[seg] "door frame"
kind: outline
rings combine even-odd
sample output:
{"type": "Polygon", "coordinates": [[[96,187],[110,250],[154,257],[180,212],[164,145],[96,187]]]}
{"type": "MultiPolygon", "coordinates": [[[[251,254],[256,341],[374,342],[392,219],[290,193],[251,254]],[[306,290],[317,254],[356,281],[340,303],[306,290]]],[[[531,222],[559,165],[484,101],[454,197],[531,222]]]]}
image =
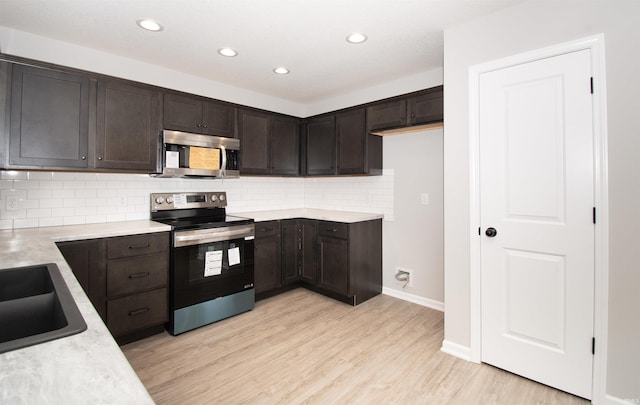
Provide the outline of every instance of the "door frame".
{"type": "Polygon", "coordinates": [[[595,259],[594,278],[594,325],[595,351],[593,367],[592,394],[592,403],[603,403],[606,395],[608,316],[609,236],[607,125],[604,38],[604,34],[592,36],[472,66],[469,69],[469,109],[470,219],[469,223],[470,247],[470,334],[469,360],[477,363],[481,363],[481,279],[480,250],[481,238],[479,234],[480,224],[480,159],[479,124],[480,114],[479,95],[480,75],[492,71],[585,49],[591,50],[591,59],[593,83],[594,174],[594,202],[597,214],[594,247],[595,259]]]}

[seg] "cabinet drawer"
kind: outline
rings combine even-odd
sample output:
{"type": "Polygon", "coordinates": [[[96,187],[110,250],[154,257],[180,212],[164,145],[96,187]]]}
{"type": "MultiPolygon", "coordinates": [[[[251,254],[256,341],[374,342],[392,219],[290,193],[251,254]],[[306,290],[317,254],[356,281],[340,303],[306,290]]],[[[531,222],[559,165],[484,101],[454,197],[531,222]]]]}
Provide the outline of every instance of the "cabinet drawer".
{"type": "Polygon", "coordinates": [[[109,329],[114,336],[118,336],[161,323],[166,322],[168,318],[167,301],[167,290],[164,288],[157,290],[108,301],[107,306],[107,325],[109,329]]]}
{"type": "Polygon", "coordinates": [[[335,237],[336,238],[347,239],[348,235],[348,227],[349,225],[345,223],[334,222],[318,221],[318,234],[321,236],[335,237]]]}
{"type": "Polygon", "coordinates": [[[256,238],[267,236],[278,235],[280,232],[280,221],[265,221],[263,222],[259,222],[255,223],[255,234],[256,238]]]}
{"type": "Polygon", "coordinates": [[[167,284],[168,262],[168,253],[161,253],[156,254],[116,260],[112,260],[107,263],[107,294],[109,297],[120,296],[157,288],[163,287],[167,284]]]}
{"type": "Polygon", "coordinates": [[[169,232],[157,233],[129,236],[110,238],[107,241],[107,259],[113,259],[150,254],[168,251],[169,247],[169,232]]]}

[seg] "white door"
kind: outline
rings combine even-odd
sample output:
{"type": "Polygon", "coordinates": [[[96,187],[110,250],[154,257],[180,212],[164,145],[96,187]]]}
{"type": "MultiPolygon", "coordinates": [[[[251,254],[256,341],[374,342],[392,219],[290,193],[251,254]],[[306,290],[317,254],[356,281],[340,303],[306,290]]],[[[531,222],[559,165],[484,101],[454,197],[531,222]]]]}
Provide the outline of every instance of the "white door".
{"type": "Polygon", "coordinates": [[[586,398],[591,398],[594,283],[594,180],[590,50],[583,50],[485,73],[480,76],[480,168],[482,361],[534,380],[586,398]],[[496,230],[492,237],[490,227],[496,230]]]}

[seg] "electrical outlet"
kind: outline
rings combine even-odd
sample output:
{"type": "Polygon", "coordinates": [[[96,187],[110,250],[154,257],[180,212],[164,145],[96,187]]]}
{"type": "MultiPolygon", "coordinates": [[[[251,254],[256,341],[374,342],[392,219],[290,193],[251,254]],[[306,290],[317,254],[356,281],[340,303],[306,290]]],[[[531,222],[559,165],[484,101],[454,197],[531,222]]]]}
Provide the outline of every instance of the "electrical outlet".
{"type": "Polygon", "coordinates": [[[427,193],[421,193],[421,204],[424,205],[428,205],[429,203],[429,194],[427,193]]]}
{"type": "Polygon", "coordinates": [[[118,200],[118,205],[121,207],[123,207],[127,206],[127,197],[125,196],[120,196],[118,200]]]}
{"type": "Polygon", "coordinates": [[[18,211],[18,197],[16,196],[7,196],[6,199],[6,208],[5,206],[6,211],[18,211]]]}

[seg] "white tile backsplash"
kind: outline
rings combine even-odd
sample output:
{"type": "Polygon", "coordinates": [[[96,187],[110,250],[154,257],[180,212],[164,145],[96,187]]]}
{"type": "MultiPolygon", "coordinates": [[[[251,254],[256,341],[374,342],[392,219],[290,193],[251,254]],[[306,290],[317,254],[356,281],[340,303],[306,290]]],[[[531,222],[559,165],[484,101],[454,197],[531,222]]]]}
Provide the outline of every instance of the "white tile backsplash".
{"type": "Polygon", "coordinates": [[[306,178],[296,177],[243,177],[239,179],[174,179],[156,178],[145,175],[130,174],[64,172],[42,172],[0,171],[0,229],[7,229],[125,221],[149,218],[150,193],[160,192],[209,191],[226,191],[228,198],[228,213],[282,209],[312,208],[381,213],[385,215],[385,220],[393,220],[393,170],[385,170],[381,176],[306,178]],[[6,211],[6,195],[19,196],[18,211],[6,211]]]}

